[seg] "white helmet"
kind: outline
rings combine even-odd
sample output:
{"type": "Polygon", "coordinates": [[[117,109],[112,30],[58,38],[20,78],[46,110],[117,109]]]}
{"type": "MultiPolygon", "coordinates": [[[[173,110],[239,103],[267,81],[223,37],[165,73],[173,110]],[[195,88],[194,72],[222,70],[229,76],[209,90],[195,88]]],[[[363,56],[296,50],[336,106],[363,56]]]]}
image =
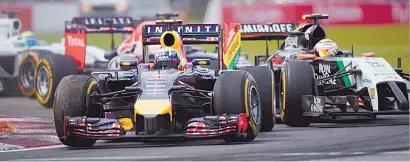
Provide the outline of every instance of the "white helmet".
{"type": "Polygon", "coordinates": [[[319,57],[323,57],[334,56],[337,54],[338,48],[337,43],[330,39],[322,39],[316,44],[314,48],[317,53],[318,53],[319,57]]]}

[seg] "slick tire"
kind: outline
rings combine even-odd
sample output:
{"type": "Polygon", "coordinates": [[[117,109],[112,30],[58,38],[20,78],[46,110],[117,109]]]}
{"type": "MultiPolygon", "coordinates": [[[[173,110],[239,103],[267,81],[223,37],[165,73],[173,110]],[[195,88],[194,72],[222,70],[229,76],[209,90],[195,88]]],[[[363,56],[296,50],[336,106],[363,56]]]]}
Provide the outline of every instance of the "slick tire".
{"type": "Polygon", "coordinates": [[[25,96],[30,98],[34,98],[35,96],[35,87],[34,83],[35,73],[35,69],[41,59],[48,55],[52,55],[53,53],[49,51],[44,50],[40,50],[38,51],[31,51],[24,55],[21,60],[19,66],[19,72],[17,77],[17,81],[20,92],[25,96]]]}
{"type": "Polygon", "coordinates": [[[65,145],[73,147],[87,147],[91,146],[95,144],[96,140],[83,138],[78,136],[66,136],[65,131],[64,118],[65,116],[76,117],[81,117],[85,116],[89,117],[104,118],[103,107],[97,104],[92,104],[90,96],[92,94],[101,94],[100,88],[96,82],[90,76],[84,75],[70,75],[64,77],[60,82],[57,88],[54,99],[53,119],[56,132],[61,142],[65,145]]]}
{"type": "Polygon", "coordinates": [[[36,97],[39,102],[43,107],[48,108],[53,108],[53,99],[56,88],[62,78],[69,75],[78,73],[77,66],[73,59],[71,57],[64,55],[48,55],[41,59],[35,70],[35,91],[36,97]]]}
{"type": "Polygon", "coordinates": [[[220,115],[227,114],[225,115],[246,113],[248,117],[248,128],[245,136],[239,136],[236,134],[230,134],[223,137],[226,142],[246,142],[253,141],[256,137],[260,130],[262,117],[262,111],[260,105],[260,101],[259,94],[256,82],[250,74],[244,71],[225,71],[220,75],[216,81],[214,86],[213,99],[213,110],[216,115],[220,115]],[[255,107],[251,107],[254,102],[256,105],[255,107]]]}
{"type": "Polygon", "coordinates": [[[273,92],[274,92],[273,86],[274,88],[273,76],[272,72],[268,67],[262,66],[246,66],[248,67],[243,67],[239,70],[247,71],[246,72],[250,73],[255,80],[259,89],[260,98],[261,102],[262,114],[262,122],[260,131],[263,132],[270,132],[273,128],[275,124],[275,101],[273,92]]]}
{"type": "Polygon", "coordinates": [[[302,103],[302,95],[314,95],[315,93],[316,80],[315,80],[313,67],[309,63],[300,61],[290,62],[285,65],[281,75],[280,93],[279,95],[280,105],[282,109],[280,116],[282,121],[287,125],[293,127],[304,127],[309,126],[311,122],[311,118],[301,115],[303,114],[302,103]]]}

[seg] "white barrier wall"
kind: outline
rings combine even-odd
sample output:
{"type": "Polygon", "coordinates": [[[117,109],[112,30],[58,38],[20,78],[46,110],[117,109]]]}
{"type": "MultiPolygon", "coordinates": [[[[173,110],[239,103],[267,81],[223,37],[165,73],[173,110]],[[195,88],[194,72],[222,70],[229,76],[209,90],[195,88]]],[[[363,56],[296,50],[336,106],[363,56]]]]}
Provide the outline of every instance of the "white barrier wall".
{"type": "Polygon", "coordinates": [[[47,3],[37,3],[32,6],[32,30],[37,33],[60,33],[64,32],[64,22],[68,20],[71,20],[73,16],[78,16],[80,12],[80,8],[78,3],[66,3],[51,2],[47,3]]]}
{"type": "MultiPolygon", "coordinates": [[[[80,5],[79,1],[73,1],[71,2],[34,2],[32,6],[32,31],[40,33],[62,33],[64,30],[64,21],[70,20],[74,17],[80,15],[80,5]]],[[[169,0],[131,0],[129,5],[129,9],[132,17],[138,18],[142,16],[153,16],[157,13],[162,12],[173,12],[173,11],[170,5],[169,0]]]]}

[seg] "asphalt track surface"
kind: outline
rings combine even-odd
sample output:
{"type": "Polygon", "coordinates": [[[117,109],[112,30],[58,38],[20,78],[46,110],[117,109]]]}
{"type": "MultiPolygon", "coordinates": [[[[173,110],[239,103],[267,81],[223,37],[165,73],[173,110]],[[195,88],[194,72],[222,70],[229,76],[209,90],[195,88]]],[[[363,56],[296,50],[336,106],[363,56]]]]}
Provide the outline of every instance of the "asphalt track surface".
{"type": "MultiPolygon", "coordinates": [[[[195,160],[276,160],[356,160],[377,161],[381,160],[386,161],[394,160],[405,161],[410,161],[409,142],[409,115],[400,115],[398,116],[381,116],[374,120],[353,120],[341,122],[327,123],[313,123],[310,127],[304,128],[291,128],[280,124],[276,125],[272,132],[260,134],[255,141],[245,144],[226,144],[221,140],[192,141],[184,142],[149,143],[136,142],[128,143],[113,143],[101,142],[90,148],[71,148],[63,146],[57,146],[41,149],[0,152],[0,160],[49,161],[86,161],[93,160],[98,161],[107,160],[111,161],[138,160],[170,160],[174,161],[195,160]]],[[[53,110],[41,108],[36,100],[17,98],[0,98],[0,114],[5,115],[26,116],[52,118],[51,114],[53,110]]]]}

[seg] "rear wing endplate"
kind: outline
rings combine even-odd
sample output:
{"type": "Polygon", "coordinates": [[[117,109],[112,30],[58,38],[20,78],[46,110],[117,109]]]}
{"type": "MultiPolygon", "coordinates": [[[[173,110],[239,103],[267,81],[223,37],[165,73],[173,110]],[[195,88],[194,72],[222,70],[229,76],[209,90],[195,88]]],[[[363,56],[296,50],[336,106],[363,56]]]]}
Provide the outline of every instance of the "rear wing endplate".
{"type": "Polygon", "coordinates": [[[111,34],[111,48],[113,49],[115,45],[114,38],[114,33],[118,33],[129,34],[134,31],[134,27],[137,22],[130,17],[75,17],[70,21],[65,21],[65,36],[64,40],[65,44],[65,54],[72,57],[75,61],[79,69],[85,68],[87,36],[88,33],[107,33],[111,34]]]}
{"type": "MultiPolygon", "coordinates": [[[[219,24],[183,24],[185,25],[179,24],[174,24],[170,26],[173,30],[179,33],[182,39],[184,44],[219,44],[219,38],[221,34],[220,30],[221,28],[219,24]]],[[[145,25],[143,29],[143,44],[146,45],[160,44],[160,40],[161,34],[168,30],[168,24],[157,24],[155,25],[145,25]]]]}

